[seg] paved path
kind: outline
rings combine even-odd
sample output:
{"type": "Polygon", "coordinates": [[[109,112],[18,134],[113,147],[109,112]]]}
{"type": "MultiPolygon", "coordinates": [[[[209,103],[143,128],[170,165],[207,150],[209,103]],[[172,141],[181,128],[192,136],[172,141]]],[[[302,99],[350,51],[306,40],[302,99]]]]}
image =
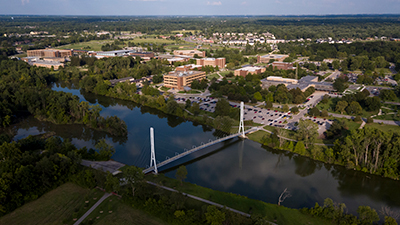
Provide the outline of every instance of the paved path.
{"type": "Polygon", "coordinates": [[[365,126],[366,122],[363,120],[361,125],[360,125],[359,129],[361,129],[365,126]]]}
{"type": "Polygon", "coordinates": [[[96,202],[82,217],[74,223],[74,225],[78,225],[96,208],[107,198],[112,194],[110,193],[106,193],[99,199],[100,200],[96,202]]]}

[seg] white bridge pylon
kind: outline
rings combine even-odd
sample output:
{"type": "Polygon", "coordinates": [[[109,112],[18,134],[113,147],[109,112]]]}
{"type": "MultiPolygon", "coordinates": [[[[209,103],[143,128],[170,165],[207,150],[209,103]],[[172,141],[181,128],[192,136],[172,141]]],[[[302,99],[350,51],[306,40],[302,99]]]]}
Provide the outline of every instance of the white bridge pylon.
{"type": "Polygon", "coordinates": [[[150,127],[150,133],[151,155],[150,164],[150,168],[154,166],[154,170],[155,174],[159,174],[158,173],[157,167],[155,154],[154,137],[154,131],[153,127],[150,127]]]}
{"type": "Polygon", "coordinates": [[[244,115],[244,104],[242,101],[240,104],[240,120],[238,133],[242,133],[241,136],[243,138],[245,138],[244,127],[244,123],[243,119],[244,115]]]}

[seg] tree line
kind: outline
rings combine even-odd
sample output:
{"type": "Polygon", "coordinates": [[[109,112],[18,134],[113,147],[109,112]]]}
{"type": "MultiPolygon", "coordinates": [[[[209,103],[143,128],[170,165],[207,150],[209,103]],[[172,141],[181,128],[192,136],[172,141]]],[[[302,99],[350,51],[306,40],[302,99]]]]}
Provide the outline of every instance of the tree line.
{"type": "Polygon", "coordinates": [[[101,129],[114,135],[121,136],[127,135],[127,128],[125,122],[114,116],[105,118],[100,116],[101,106],[91,106],[86,102],[80,102],[78,97],[68,93],[53,91],[47,87],[52,84],[54,78],[49,69],[32,67],[21,61],[10,60],[2,58],[0,62],[0,69],[2,72],[0,79],[0,108],[2,109],[0,113],[0,123],[5,127],[22,115],[30,114],[41,120],[45,120],[58,124],[65,124],[80,123],[95,129],[101,129]]]}

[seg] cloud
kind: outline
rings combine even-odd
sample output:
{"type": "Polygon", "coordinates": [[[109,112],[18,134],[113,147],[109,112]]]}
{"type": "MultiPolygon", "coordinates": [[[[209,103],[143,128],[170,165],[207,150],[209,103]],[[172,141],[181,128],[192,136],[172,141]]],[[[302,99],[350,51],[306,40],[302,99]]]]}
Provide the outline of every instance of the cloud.
{"type": "Polygon", "coordinates": [[[208,0],[207,5],[217,6],[222,5],[221,1],[215,2],[217,1],[211,2],[209,2],[208,0]]]}
{"type": "Polygon", "coordinates": [[[245,1],[240,4],[242,5],[247,5],[247,2],[245,1]]]}
{"type": "Polygon", "coordinates": [[[27,4],[31,1],[29,0],[21,0],[22,4],[23,5],[27,4]]]}

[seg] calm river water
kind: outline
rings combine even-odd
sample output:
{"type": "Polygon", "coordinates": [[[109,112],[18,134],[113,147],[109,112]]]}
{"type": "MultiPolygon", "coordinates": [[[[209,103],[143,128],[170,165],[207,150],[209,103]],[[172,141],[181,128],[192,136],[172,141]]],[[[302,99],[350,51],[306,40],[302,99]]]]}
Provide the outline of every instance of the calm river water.
{"type": "MultiPolygon", "coordinates": [[[[280,193],[287,187],[293,196],[284,201],[283,205],[294,208],[311,207],[317,202],[321,204],[325,198],[331,198],[336,202],[341,202],[345,203],[349,212],[355,213],[358,206],[367,204],[378,211],[383,206],[389,206],[393,209],[400,210],[400,181],[395,181],[355,171],[350,171],[340,167],[314,161],[288,152],[273,150],[262,146],[258,143],[248,140],[235,139],[212,147],[204,152],[202,157],[193,160],[187,158],[177,164],[184,162],[189,173],[186,181],[217,190],[234,193],[276,204],[280,193]],[[218,150],[212,153],[206,153],[213,150],[218,150]]],[[[220,132],[215,132],[212,128],[178,118],[147,107],[142,107],[132,102],[114,99],[83,92],[69,85],[68,87],[54,85],[53,90],[69,92],[76,95],[92,104],[98,104],[103,108],[101,115],[105,117],[115,115],[124,120],[128,127],[128,136],[124,138],[112,137],[105,133],[86,128],[80,125],[55,125],[50,123],[42,122],[30,117],[13,127],[17,132],[15,140],[23,138],[27,136],[52,131],[56,132],[58,136],[69,139],[79,148],[83,147],[92,148],[100,138],[106,138],[107,142],[115,147],[116,151],[112,158],[117,161],[130,165],[145,167],[149,164],[150,157],[149,128],[154,126],[155,134],[156,159],[161,161],[193,146],[216,138],[220,132]]],[[[167,176],[175,178],[175,168],[173,164],[170,168],[164,168],[167,176]]]]}

